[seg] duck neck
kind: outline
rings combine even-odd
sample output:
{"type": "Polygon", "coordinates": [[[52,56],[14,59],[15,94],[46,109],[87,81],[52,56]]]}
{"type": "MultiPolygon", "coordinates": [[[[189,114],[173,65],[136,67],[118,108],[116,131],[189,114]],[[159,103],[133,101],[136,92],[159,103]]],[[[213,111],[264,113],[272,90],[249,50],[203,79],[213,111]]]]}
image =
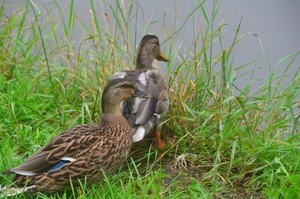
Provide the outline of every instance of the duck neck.
{"type": "Polygon", "coordinates": [[[120,114],[117,114],[113,113],[115,114],[109,113],[102,113],[101,116],[101,120],[99,120],[103,123],[114,122],[119,118],[123,118],[123,116],[120,112],[120,114]]]}
{"type": "Polygon", "coordinates": [[[102,115],[106,115],[104,116],[107,117],[109,119],[111,118],[112,120],[117,117],[122,116],[121,112],[120,111],[120,107],[118,106],[114,106],[116,105],[111,106],[110,104],[106,104],[106,106],[102,106],[102,115]]]}
{"type": "Polygon", "coordinates": [[[130,126],[126,120],[121,114],[119,115],[112,114],[102,113],[100,120],[100,124],[101,128],[107,129],[106,130],[108,134],[109,132],[109,136],[113,137],[117,137],[117,139],[122,139],[126,140],[130,138],[132,139],[132,135],[130,126]]]}
{"type": "Polygon", "coordinates": [[[146,52],[141,51],[137,53],[136,58],[136,70],[153,69],[153,67],[152,65],[154,58],[151,56],[152,55],[146,52]]]}

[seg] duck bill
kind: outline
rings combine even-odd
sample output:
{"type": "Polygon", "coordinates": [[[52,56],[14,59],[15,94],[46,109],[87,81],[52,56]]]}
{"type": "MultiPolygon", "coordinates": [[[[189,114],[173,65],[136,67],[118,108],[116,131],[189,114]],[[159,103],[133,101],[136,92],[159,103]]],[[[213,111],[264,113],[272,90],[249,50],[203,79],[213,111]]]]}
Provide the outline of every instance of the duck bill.
{"type": "Polygon", "coordinates": [[[148,99],[152,98],[152,96],[145,92],[138,90],[137,89],[133,95],[132,93],[132,97],[147,98],[148,99]]]}
{"type": "Polygon", "coordinates": [[[161,51],[159,55],[156,59],[158,59],[156,60],[168,62],[169,60],[161,51]]]}

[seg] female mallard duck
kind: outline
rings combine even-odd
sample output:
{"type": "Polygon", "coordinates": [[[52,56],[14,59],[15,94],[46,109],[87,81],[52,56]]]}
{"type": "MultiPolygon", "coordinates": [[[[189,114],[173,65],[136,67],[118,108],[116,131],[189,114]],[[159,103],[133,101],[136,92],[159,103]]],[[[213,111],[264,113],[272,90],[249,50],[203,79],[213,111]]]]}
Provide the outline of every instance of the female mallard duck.
{"type": "Polygon", "coordinates": [[[136,55],[136,69],[132,71],[126,70],[127,71],[118,72],[113,75],[112,79],[119,78],[123,78],[132,82],[136,88],[151,95],[152,99],[144,99],[130,98],[122,102],[120,106],[121,112],[129,122],[132,128],[133,134],[133,141],[137,142],[143,139],[149,132],[155,131],[158,148],[163,148],[165,144],[162,140],[160,131],[161,127],[160,123],[161,117],[165,116],[168,110],[169,104],[169,98],[167,89],[162,75],[153,68],[152,64],[155,59],[162,61],[169,62],[168,58],[161,52],[158,38],[154,35],[145,35],[140,42],[136,55]]]}
{"type": "Polygon", "coordinates": [[[107,84],[103,92],[102,99],[102,109],[101,120],[99,124],[87,124],[74,127],[61,133],[21,165],[10,169],[1,174],[16,174],[13,180],[13,184],[0,188],[0,195],[15,195],[24,192],[38,192],[50,193],[62,191],[71,188],[70,184],[70,180],[75,187],[79,184],[79,180],[83,182],[87,179],[87,184],[90,184],[98,180],[102,175],[102,170],[107,171],[111,171],[125,161],[126,157],[130,150],[133,141],[131,127],[121,113],[119,107],[121,102],[130,97],[148,97],[142,92],[137,90],[132,83],[123,79],[114,79],[107,84]]]}

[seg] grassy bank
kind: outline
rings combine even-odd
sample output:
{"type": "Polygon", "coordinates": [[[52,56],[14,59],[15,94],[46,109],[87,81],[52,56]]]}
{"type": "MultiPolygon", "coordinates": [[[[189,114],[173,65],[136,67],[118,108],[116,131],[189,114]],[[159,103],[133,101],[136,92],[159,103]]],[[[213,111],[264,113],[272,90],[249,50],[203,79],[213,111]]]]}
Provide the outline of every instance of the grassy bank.
{"type": "MultiPolygon", "coordinates": [[[[237,28],[230,46],[224,46],[224,50],[213,53],[214,46],[223,42],[223,26],[225,22],[214,21],[221,3],[216,1],[214,13],[206,13],[202,1],[198,1],[191,12],[179,27],[174,23],[172,31],[164,30],[164,37],[160,38],[163,52],[170,58],[165,76],[169,87],[171,105],[163,127],[164,132],[178,137],[176,144],[158,153],[150,150],[150,145],[134,146],[132,158],[114,175],[108,175],[100,182],[77,193],[77,198],[219,198],[251,198],[295,198],[299,197],[300,171],[299,115],[300,69],[292,76],[288,77],[289,83],[285,88],[281,88],[281,82],[287,78],[287,72],[299,52],[281,59],[278,64],[287,68],[283,75],[274,76],[275,66],[264,66],[270,69],[270,75],[259,89],[252,90],[253,79],[243,88],[236,84],[236,80],[244,76],[239,72],[246,69],[250,75],[256,70],[249,62],[239,67],[234,65],[236,47],[245,35],[237,28]],[[198,11],[202,12],[203,26],[193,28],[194,42],[190,44],[189,53],[184,55],[180,48],[180,37],[185,34],[182,30],[198,11]],[[217,28],[212,24],[220,24],[217,28]]],[[[4,2],[1,6],[0,15],[1,26],[0,32],[0,171],[16,166],[33,154],[56,135],[62,131],[78,124],[97,122],[101,109],[101,97],[102,90],[114,72],[134,67],[133,63],[135,48],[140,39],[136,35],[139,30],[134,21],[138,8],[132,0],[123,5],[116,2],[113,6],[105,2],[101,4],[101,9],[110,15],[103,15],[103,22],[94,14],[100,10],[91,3],[90,20],[88,24],[82,22],[73,11],[74,1],[70,1],[70,6],[60,7],[57,1],[42,12],[28,1],[26,6],[15,6],[12,14],[8,16],[4,2]],[[79,29],[81,36],[75,37],[79,29]]],[[[171,20],[162,16],[158,21],[151,21],[144,25],[143,33],[147,33],[150,24],[157,23],[161,27],[165,27],[171,20]]],[[[51,195],[35,194],[32,198],[64,198],[75,197],[77,190],[73,190],[74,194],[51,195]]],[[[6,177],[0,176],[0,185],[10,181],[6,177]]],[[[18,198],[23,198],[31,195],[22,195],[18,198]]]]}

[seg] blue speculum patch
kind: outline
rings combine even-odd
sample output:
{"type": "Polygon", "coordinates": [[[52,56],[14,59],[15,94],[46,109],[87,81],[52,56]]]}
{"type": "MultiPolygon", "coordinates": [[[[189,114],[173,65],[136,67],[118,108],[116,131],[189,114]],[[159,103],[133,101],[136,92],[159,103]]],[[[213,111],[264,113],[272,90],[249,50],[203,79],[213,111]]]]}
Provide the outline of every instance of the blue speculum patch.
{"type": "Polygon", "coordinates": [[[61,160],[61,161],[54,165],[46,171],[48,172],[51,171],[55,169],[59,168],[65,164],[71,162],[66,160],[61,160]]]}

